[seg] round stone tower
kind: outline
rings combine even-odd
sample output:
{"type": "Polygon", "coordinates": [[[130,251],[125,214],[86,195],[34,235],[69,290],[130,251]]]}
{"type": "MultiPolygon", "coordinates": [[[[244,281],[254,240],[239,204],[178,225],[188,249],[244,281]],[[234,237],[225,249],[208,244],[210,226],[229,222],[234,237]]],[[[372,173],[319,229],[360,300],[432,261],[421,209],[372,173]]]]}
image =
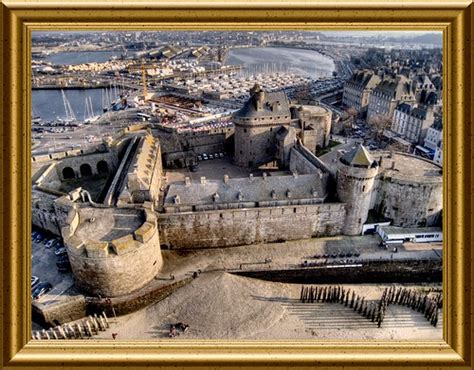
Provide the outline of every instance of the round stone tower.
{"type": "Polygon", "coordinates": [[[235,127],[235,133],[234,140],[235,144],[234,157],[235,164],[242,167],[257,167],[276,159],[276,136],[279,129],[283,126],[289,126],[291,119],[291,115],[287,98],[284,92],[264,92],[257,83],[250,91],[250,98],[239,111],[235,112],[232,119],[235,127]]]}
{"type": "Polygon", "coordinates": [[[372,193],[374,186],[374,180],[378,172],[379,167],[377,163],[365,147],[359,144],[358,146],[341,157],[338,167],[337,174],[337,195],[340,200],[346,204],[346,217],[343,229],[343,234],[348,235],[360,235],[362,231],[362,227],[367,219],[370,206],[372,193]]]}

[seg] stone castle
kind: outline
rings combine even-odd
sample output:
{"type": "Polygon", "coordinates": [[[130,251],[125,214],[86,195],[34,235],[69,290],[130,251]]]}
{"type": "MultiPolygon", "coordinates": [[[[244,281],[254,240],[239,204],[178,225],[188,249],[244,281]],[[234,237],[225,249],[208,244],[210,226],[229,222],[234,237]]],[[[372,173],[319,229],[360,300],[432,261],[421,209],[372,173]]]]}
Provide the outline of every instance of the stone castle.
{"type": "Polygon", "coordinates": [[[283,92],[265,92],[258,86],[254,86],[250,100],[234,115],[234,163],[251,171],[263,165],[274,164],[280,171],[252,173],[246,177],[231,177],[224,173],[218,181],[201,176],[197,182],[186,177],[184,181],[167,183],[162,161],[162,146],[155,132],[146,125],[131,126],[115,138],[90,151],[80,150],[34,157],[33,196],[32,216],[33,224],[63,237],[77,286],[87,294],[114,297],[128,294],[147,285],[159,272],[163,264],[161,249],[223,247],[340,235],[360,235],[366,225],[376,225],[379,220],[389,220],[392,225],[404,227],[432,226],[439,223],[442,209],[442,169],[430,161],[404,153],[388,152],[369,152],[363,145],[357,145],[346,152],[340,152],[331,162],[323,161],[315,154],[329,144],[331,125],[331,112],[321,106],[304,106],[291,104],[283,92]]]}

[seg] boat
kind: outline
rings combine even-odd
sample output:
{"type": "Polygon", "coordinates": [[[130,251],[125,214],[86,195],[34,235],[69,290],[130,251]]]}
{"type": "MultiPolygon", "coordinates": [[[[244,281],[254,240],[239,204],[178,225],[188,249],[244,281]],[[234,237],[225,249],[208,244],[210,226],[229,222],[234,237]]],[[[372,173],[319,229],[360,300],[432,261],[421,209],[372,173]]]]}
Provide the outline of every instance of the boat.
{"type": "Polygon", "coordinates": [[[64,90],[61,90],[62,97],[66,115],[66,117],[57,117],[57,118],[56,122],[63,125],[71,125],[77,123],[77,119],[69,101],[66,96],[64,90]]]}
{"type": "Polygon", "coordinates": [[[85,100],[85,106],[84,119],[84,123],[92,123],[97,121],[100,117],[100,115],[94,115],[93,107],[92,104],[92,100],[90,96],[87,96],[85,100]]]}

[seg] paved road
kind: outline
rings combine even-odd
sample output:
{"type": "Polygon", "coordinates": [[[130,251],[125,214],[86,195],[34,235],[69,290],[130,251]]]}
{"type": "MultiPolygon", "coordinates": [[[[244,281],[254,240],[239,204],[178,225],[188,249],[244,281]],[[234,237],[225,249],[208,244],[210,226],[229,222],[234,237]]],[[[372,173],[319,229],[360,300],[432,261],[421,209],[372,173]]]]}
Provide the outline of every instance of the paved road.
{"type": "Polygon", "coordinates": [[[106,136],[113,135],[123,128],[136,123],[142,123],[136,118],[137,109],[131,109],[124,111],[114,112],[109,115],[105,114],[95,123],[76,128],[73,132],[71,128],[65,132],[59,133],[51,133],[47,132],[42,134],[33,133],[33,138],[35,142],[34,148],[31,154],[36,155],[78,148],[84,149],[90,146],[94,146],[106,136]],[[87,139],[91,136],[96,136],[91,142],[87,139]]]}

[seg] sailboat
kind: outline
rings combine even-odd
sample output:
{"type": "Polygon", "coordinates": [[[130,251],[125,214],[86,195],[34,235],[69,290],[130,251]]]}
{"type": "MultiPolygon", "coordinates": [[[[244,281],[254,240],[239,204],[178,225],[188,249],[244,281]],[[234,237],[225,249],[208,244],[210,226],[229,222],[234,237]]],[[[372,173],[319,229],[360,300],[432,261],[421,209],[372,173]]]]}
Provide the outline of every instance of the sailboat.
{"type": "Polygon", "coordinates": [[[92,123],[96,121],[100,118],[100,115],[94,115],[93,107],[92,104],[92,100],[90,96],[87,96],[85,100],[84,123],[92,123]]]}
{"type": "Polygon", "coordinates": [[[69,125],[74,123],[77,122],[77,119],[69,101],[66,96],[64,90],[61,90],[62,97],[65,110],[66,116],[65,118],[57,117],[57,121],[65,125],[69,125]]]}
{"type": "Polygon", "coordinates": [[[103,111],[104,113],[109,111],[110,109],[110,99],[107,88],[106,88],[102,90],[102,103],[103,111]]]}
{"type": "Polygon", "coordinates": [[[42,120],[41,118],[37,113],[34,107],[32,107],[32,124],[38,124],[42,122],[42,120]]]}

